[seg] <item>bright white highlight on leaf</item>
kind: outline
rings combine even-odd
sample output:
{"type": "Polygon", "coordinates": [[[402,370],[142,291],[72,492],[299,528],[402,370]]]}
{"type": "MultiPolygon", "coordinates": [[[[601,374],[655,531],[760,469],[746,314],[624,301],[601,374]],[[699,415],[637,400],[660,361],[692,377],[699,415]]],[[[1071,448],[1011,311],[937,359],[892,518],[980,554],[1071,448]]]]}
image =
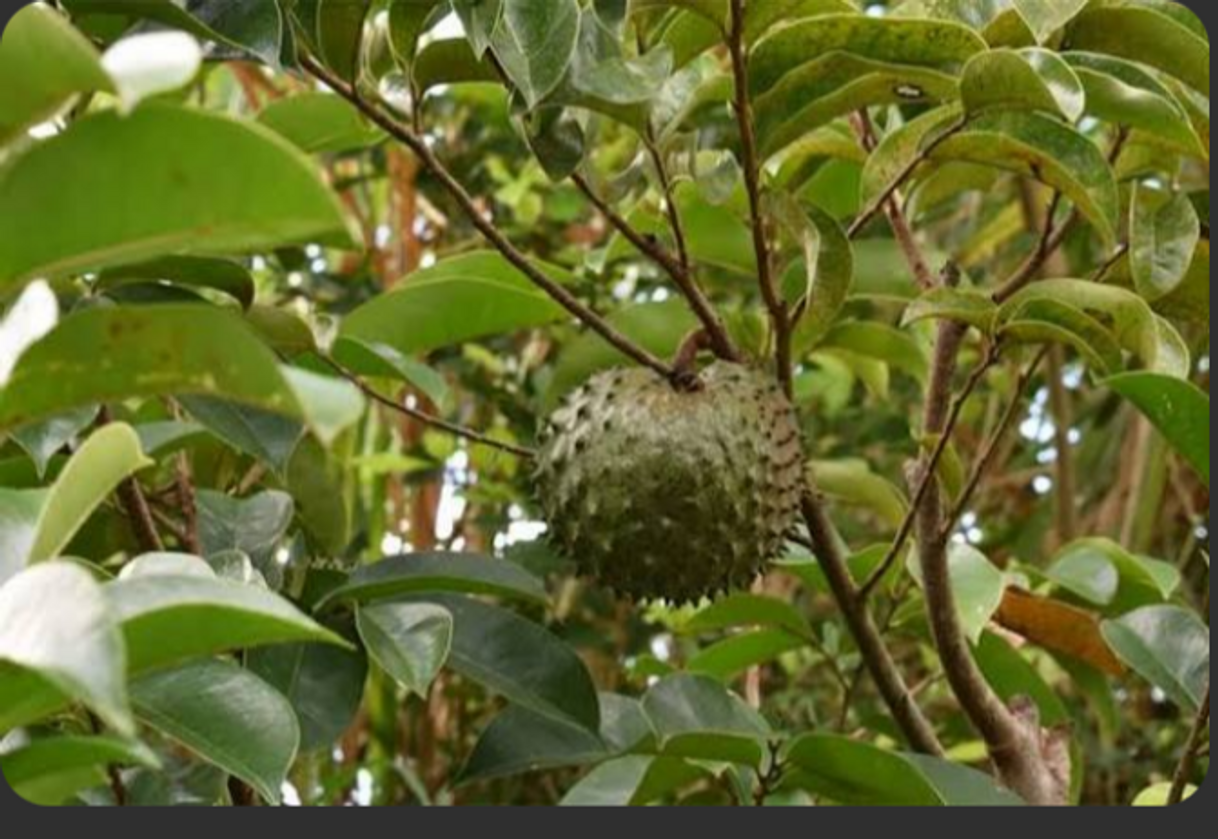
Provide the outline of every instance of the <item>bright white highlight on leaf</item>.
{"type": "Polygon", "coordinates": [[[102,65],[112,78],[119,96],[122,113],[129,113],[143,100],[156,95],[179,89],[192,81],[200,70],[203,58],[202,48],[192,36],[178,32],[164,32],[131,36],[114,44],[102,57],[102,65]]]}
{"type": "Polygon", "coordinates": [[[43,281],[36,281],[27,287],[0,324],[0,387],[6,386],[18,362],[27,349],[47,335],[57,325],[59,314],[58,301],[47,283],[43,281]]]}

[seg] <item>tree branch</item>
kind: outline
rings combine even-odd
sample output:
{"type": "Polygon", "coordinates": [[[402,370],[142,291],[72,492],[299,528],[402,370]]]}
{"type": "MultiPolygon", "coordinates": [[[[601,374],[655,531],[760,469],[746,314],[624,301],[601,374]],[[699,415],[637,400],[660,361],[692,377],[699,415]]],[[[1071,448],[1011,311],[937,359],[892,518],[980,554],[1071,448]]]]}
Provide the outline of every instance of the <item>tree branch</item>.
{"type": "MultiPolygon", "coordinates": [[[[163,551],[164,547],[156,527],[151,510],[142,489],[135,478],[128,478],[119,484],[116,494],[130,522],[140,550],[145,553],[157,553],[163,551]]],[[[108,407],[104,406],[99,411],[97,424],[102,427],[113,422],[113,415],[108,407]]]]}
{"type": "Polygon", "coordinates": [[[1174,806],[1182,803],[1195,767],[1196,762],[1204,742],[1204,736],[1210,720],[1210,688],[1207,692],[1200,708],[1183,755],[1174,775],[1171,791],[1168,800],[1168,806],[1174,806]]]}
{"type": "Polygon", "coordinates": [[[673,256],[656,240],[643,234],[595,192],[590,183],[579,172],[572,174],[572,181],[611,226],[638,250],[662,268],[672,279],[674,283],[685,297],[713,343],[713,349],[718,357],[732,361],[741,361],[742,356],[731,340],[721,319],[703,290],[694,277],[686,255],[679,258],[673,256]]]}
{"type": "Polygon", "coordinates": [[[373,401],[409,418],[457,437],[526,459],[534,459],[538,454],[533,450],[504,442],[447,421],[435,416],[411,407],[381,394],[356,374],[328,356],[321,356],[327,365],[345,379],[352,383],[373,401]]]}
{"type": "Polygon", "coordinates": [[[625,355],[667,377],[672,375],[672,369],[663,361],[635,343],[539,269],[484,215],[468,192],[417,133],[375,104],[367,101],[354,88],[309,56],[300,57],[301,66],[311,74],[353,105],[371,121],[411,150],[419,160],[445,188],[485,239],[534,284],[580,321],[625,355]]]}
{"type": "Polygon", "coordinates": [[[762,175],[749,91],[749,65],[745,42],[745,25],[744,0],[730,0],[732,22],[728,40],[735,84],[735,112],[739,128],[742,150],[742,165],[749,202],[752,235],[762,297],[769,312],[775,338],[775,359],[780,381],[788,397],[793,394],[791,327],[788,308],[778,289],[766,227],[762,195],[762,175]]]}

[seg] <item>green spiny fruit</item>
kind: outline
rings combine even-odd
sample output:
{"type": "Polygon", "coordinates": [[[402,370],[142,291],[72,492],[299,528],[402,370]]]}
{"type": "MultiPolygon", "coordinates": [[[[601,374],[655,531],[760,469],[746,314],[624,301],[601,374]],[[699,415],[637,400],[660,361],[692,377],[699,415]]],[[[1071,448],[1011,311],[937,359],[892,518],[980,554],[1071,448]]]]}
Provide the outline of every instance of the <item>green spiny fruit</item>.
{"type": "Polygon", "coordinates": [[[803,483],[799,431],[793,409],[773,380],[757,371],[736,364],[717,363],[700,373],[696,387],[679,391],[657,373],[643,369],[613,371],[596,377],[569,397],[545,425],[536,476],[539,496],[553,540],[585,574],[631,599],[690,602],[728,590],[746,588],[780,550],[796,519],[803,483]]]}

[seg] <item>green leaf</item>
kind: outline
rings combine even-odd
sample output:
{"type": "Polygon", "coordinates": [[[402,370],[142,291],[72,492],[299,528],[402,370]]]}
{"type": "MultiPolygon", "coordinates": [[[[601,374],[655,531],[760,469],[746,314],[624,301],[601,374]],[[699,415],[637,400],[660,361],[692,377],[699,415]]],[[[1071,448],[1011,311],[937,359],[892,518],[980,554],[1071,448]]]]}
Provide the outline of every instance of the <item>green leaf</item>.
{"type": "Polygon", "coordinates": [[[88,40],[58,13],[41,3],[21,8],[4,29],[4,37],[0,44],[0,77],[8,80],[0,94],[0,145],[4,145],[30,127],[53,118],[74,102],[78,95],[113,90],[112,82],[100,63],[98,55],[88,40]]]}
{"type": "Polygon", "coordinates": [[[936,790],[947,806],[962,807],[1019,807],[1026,806],[1022,799],[999,786],[990,776],[952,762],[916,754],[905,754],[904,758],[918,768],[936,790]]]}
{"type": "Polygon", "coordinates": [[[400,557],[390,558],[358,568],[346,582],[329,593],[318,606],[319,611],[344,600],[365,603],[421,592],[444,592],[494,596],[543,604],[547,598],[544,583],[519,566],[509,561],[473,554],[439,553],[416,553],[400,557]]]}
{"type": "Polygon", "coordinates": [[[796,218],[805,252],[803,264],[797,263],[783,283],[788,299],[798,301],[806,296],[807,312],[797,326],[794,341],[797,348],[814,346],[832,327],[844,308],[853,287],[855,271],[853,249],[847,236],[835,219],[818,207],[801,205],[792,200],[785,210],[786,219],[796,218]]]}
{"type": "Polygon", "coordinates": [[[464,30],[477,57],[481,58],[491,44],[491,39],[501,20],[503,13],[503,0],[452,0],[452,7],[461,20],[464,30]]]}
{"type": "Polygon", "coordinates": [[[12,790],[25,800],[38,806],[60,806],[81,791],[106,783],[106,766],[141,766],[158,769],[159,764],[155,755],[143,745],[109,737],[62,736],[38,740],[0,756],[0,772],[12,790]]]}
{"type": "Polygon", "coordinates": [[[929,363],[924,348],[908,334],[879,322],[871,321],[850,321],[839,324],[829,331],[820,344],[822,348],[844,349],[862,356],[876,359],[895,369],[903,371],[919,382],[925,382],[929,374],[929,363]]]}
{"type": "Polygon", "coordinates": [[[473,752],[461,772],[459,783],[463,785],[546,770],[587,765],[607,760],[613,755],[601,738],[581,727],[567,724],[532,712],[519,706],[510,706],[500,714],[482,734],[473,752]]]}
{"type": "Polygon", "coordinates": [[[491,48],[514,86],[523,96],[530,110],[535,107],[559,86],[574,58],[579,34],[581,11],[577,0],[500,0],[503,6],[502,15],[491,36],[491,48]]]}
{"type": "Polygon", "coordinates": [[[451,669],[515,703],[540,714],[566,720],[594,732],[599,730],[599,705],[595,687],[585,666],[573,650],[540,626],[503,609],[461,596],[427,595],[425,600],[442,606],[453,615],[454,632],[449,660],[451,669]]]}
{"type": "Polygon", "coordinates": [[[1151,606],[1104,623],[1102,627],[1103,635],[1115,653],[1133,670],[1153,685],[1163,690],[1171,700],[1188,713],[1195,713],[1203,700],[1209,683],[1210,648],[1209,629],[1197,616],[1186,610],[1170,606],[1151,606]]]}
{"type": "Polygon", "coordinates": [[[1038,43],[1046,43],[1056,32],[1064,27],[1080,13],[1088,4],[1088,0],[1012,0],[1012,4],[1034,35],[1038,43]]]}
{"type": "Polygon", "coordinates": [[[1069,52],[1061,56],[1073,67],[1084,87],[1088,114],[1111,123],[1147,132],[1188,154],[1208,158],[1208,150],[1202,143],[1187,113],[1177,102],[1172,92],[1147,69],[1135,63],[1097,53],[1069,52]]]}
{"type": "Polygon", "coordinates": [[[295,506],[290,496],[280,491],[267,491],[246,499],[238,499],[210,490],[201,490],[197,495],[200,540],[205,554],[209,556],[232,551],[239,551],[249,556],[257,566],[264,567],[272,561],[293,520],[295,506]]]}
{"type": "MultiPolygon", "coordinates": [[[[1173,787],[1173,783],[1160,783],[1152,786],[1142,791],[1133,802],[1132,807],[1164,807],[1168,806],[1173,787]]],[[[1193,797],[1198,791],[1197,787],[1188,784],[1185,791],[1184,802],[1193,797]]]]}
{"type": "Polygon", "coordinates": [[[373,0],[297,0],[291,11],[298,21],[304,34],[318,58],[346,81],[355,82],[361,69],[361,51],[365,21],[373,0]]]}
{"type": "Polygon", "coordinates": [[[281,415],[206,396],[180,396],[178,399],[183,408],[216,437],[238,451],[248,454],[268,464],[279,474],[283,475],[304,431],[300,423],[281,415]]]}
{"type": "Polygon", "coordinates": [[[699,612],[682,627],[683,631],[690,634],[712,632],[743,627],[774,627],[784,629],[802,638],[814,637],[812,629],[807,619],[801,611],[787,602],[771,597],[750,594],[736,593],[722,599],[699,612]]]}
{"type": "Polygon", "coordinates": [[[9,220],[0,231],[0,288],[40,276],[54,277],[177,253],[218,254],[264,251],[291,244],[319,241],[346,247],[357,242],[336,199],[307,158],[269,131],[213,114],[158,103],[123,118],[109,111],[91,116],[18,158],[0,176],[0,211],[9,220]],[[48,217],[58,219],[51,229],[40,222],[48,217]],[[125,196],[120,205],[109,200],[116,193],[125,196]],[[75,174],[64,180],[65,170],[75,174]]]}
{"type": "Polygon", "coordinates": [[[311,154],[348,152],[363,149],[381,142],[385,134],[372,126],[345,100],[334,94],[312,91],[281,98],[268,104],[258,116],[258,122],[286,139],[303,151],[311,154]]]}
{"type": "Polygon", "coordinates": [[[991,110],[1034,110],[1062,116],[1069,122],[1077,121],[1085,110],[1085,94],[1081,80],[1068,63],[1055,53],[1040,49],[992,50],[974,57],[965,68],[961,83],[961,94],[966,114],[975,115],[991,110]]]}
{"type": "MultiPolygon", "coordinates": [[[[342,336],[372,344],[384,344],[406,355],[452,346],[476,339],[541,326],[561,320],[566,316],[565,311],[498,254],[477,253],[445,260],[432,268],[414,274],[395,291],[381,296],[352,312],[342,323],[342,336]]],[[[565,272],[549,266],[538,266],[560,284],[569,281],[565,272]]]]}
{"type": "Polygon", "coordinates": [[[39,478],[45,477],[47,468],[52,458],[79,435],[94,423],[98,412],[94,405],[56,416],[44,421],[20,428],[12,432],[11,439],[25,451],[34,462],[39,478]]]}
{"type": "Polygon", "coordinates": [[[121,579],[106,586],[105,593],[113,613],[121,625],[127,648],[129,671],[137,674],[187,661],[194,658],[271,644],[308,641],[348,646],[343,639],[313,621],[284,599],[266,589],[215,578],[177,575],[152,575],[121,579]]]}
{"type": "Polygon", "coordinates": [[[951,579],[961,624],[967,636],[975,644],[979,642],[982,634],[1001,604],[1008,582],[1006,575],[991,563],[987,557],[976,549],[966,545],[952,545],[949,551],[949,563],[951,579]]]}
{"type": "Polygon", "coordinates": [[[368,666],[365,655],[328,644],[288,644],[258,648],[247,653],[246,662],[248,669],[284,695],[293,707],[301,730],[301,751],[307,753],[331,748],[354,721],[363,699],[368,666]]]}
{"type": "Polygon", "coordinates": [[[1130,4],[1091,7],[1076,19],[1068,34],[1071,49],[1109,54],[1154,67],[1190,85],[1209,97],[1210,51],[1208,40],[1158,9],[1130,4]]]}
{"type": "Polygon", "coordinates": [[[357,623],[360,635],[371,657],[396,681],[409,692],[425,698],[448,657],[454,632],[452,615],[442,607],[426,603],[386,603],[360,607],[357,612],[357,623]]]}
{"type": "Polygon", "coordinates": [[[381,344],[371,344],[352,338],[341,338],[335,343],[332,353],[334,359],[348,369],[363,377],[396,380],[417,389],[435,405],[444,406],[449,402],[449,386],[442,373],[421,362],[403,355],[391,347],[381,344]]]}
{"type": "Polygon", "coordinates": [[[1179,571],[1169,564],[1131,554],[1109,539],[1093,538],[1078,541],[1063,548],[1045,574],[1049,580],[1073,594],[1099,606],[1110,607],[1117,613],[1124,613],[1143,606],[1165,603],[1174,595],[1181,582],[1179,571]]]}
{"type": "Polygon", "coordinates": [[[861,186],[861,199],[864,204],[873,204],[910,166],[928,144],[959,122],[961,113],[959,105],[954,104],[932,110],[888,132],[865,162],[861,186]]]}
{"type": "Polygon", "coordinates": [[[233,260],[183,256],[169,256],[143,263],[119,266],[101,272],[95,286],[98,291],[108,291],[137,283],[166,283],[190,289],[208,289],[221,292],[238,301],[245,310],[253,304],[256,292],[253,277],[245,266],[233,260]]]}
{"type": "Polygon", "coordinates": [[[1047,116],[1024,112],[986,114],[972,121],[966,130],[940,144],[931,156],[937,161],[961,161],[989,166],[1039,180],[1061,191],[1072,200],[1108,243],[1115,241],[1119,212],[1119,197],[1113,172],[1103,154],[1094,142],[1073,129],[1047,116]]]}
{"type": "Polygon", "coordinates": [[[812,131],[828,124],[838,117],[869,107],[888,105],[937,103],[955,100],[960,93],[956,77],[936,69],[908,64],[885,62],[849,52],[832,51],[789,72],[775,86],[756,98],[756,121],[763,154],[768,157],[786,148],[812,131]]]}
{"type": "Polygon", "coordinates": [[[872,472],[866,462],[859,460],[844,460],[840,461],[814,461],[807,465],[819,489],[831,497],[850,505],[864,507],[874,512],[883,521],[894,528],[898,527],[904,520],[909,503],[903,494],[895,485],[872,472]]]}
{"type": "Polygon", "coordinates": [[[597,767],[570,790],[559,804],[564,807],[611,807],[644,806],[703,778],[707,772],[680,759],[628,756],[607,762],[597,767]]]}
{"type": "Polygon", "coordinates": [[[291,459],[287,472],[288,487],[299,513],[302,525],[317,546],[326,554],[340,557],[351,543],[355,522],[353,476],[343,457],[328,452],[314,438],[305,438],[297,447],[291,459]]]}
{"type": "Polygon", "coordinates": [[[1049,685],[1026,656],[997,634],[986,632],[975,647],[976,661],[986,681],[1004,702],[1010,702],[1020,697],[1029,698],[1035,703],[1040,715],[1040,723],[1046,728],[1069,724],[1072,718],[1070,712],[1053,687],[1049,685]]]}
{"type": "Polygon", "coordinates": [[[643,709],[658,736],[661,753],[667,756],[741,764],[759,768],[766,755],[766,744],[769,728],[765,721],[739,698],[713,679],[695,674],[678,674],[666,678],[650,688],[643,700],[643,709]]]}
{"type": "Polygon", "coordinates": [[[64,698],[82,701],[121,735],[135,733],[128,705],[125,677],[126,655],[117,623],[102,590],[87,571],[69,563],[48,563],[28,569],[0,586],[0,732],[32,723],[56,709],[64,698]]]}
{"type": "Polygon", "coordinates": [[[470,83],[499,82],[501,78],[489,60],[476,58],[469,45],[465,39],[441,39],[429,43],[420,50],[412,66],[412,81],[422,95],[438,86],[470,83]]]}
{"type": "Polygon", "coordinates": [[[925,320],[950,320],[970,325],[987,335],[993,333],[998,315],[998,308],[991,295],[978,292],[946,288],[940,288],[928,292],[908,305],[900,324],[904,328],[925,320]]]}
{"type": "Polygon", "coordinates": [[[1108,328],[1096,318],[1069,304],[1055,300],[1041,299],[1030,302],[998,330],[999,337],[1012,343],[1033,344],[1060,343],[1074,348],[1099,375],[1108,375],[1123,368],[1124,362],[1121,346],[1108,328]]]}
{"type": "Polygon", "coordinates": [[[0,487],[0,584],[19,573],[26,566],[26,559],[36,538],[39,519],[50,491],[41,489],[19,490],[0,487]]]}
{"type": "Polygon", "coordinates": [[[324,443],[332,440],[363,413],[363,397],[351,384],[280,366],[273,352],[234,314],[215,308],[195,305],[169,305],[153,307],[95,307],[66,317],[52,333],[22,356],[6,388],[0,391],[0,430],[19,426],[80,407],[116,402],[138,397],[197,395],[216,397],[304,422],[324,443]]]}
{"type": "MultiPolygon", "coordinates": [[[[819,561],[812,557],[796,555],[774,563],[777,568],[797,578],[812,592],[827,593],[831,590],[819,561]]],[[[873,546],[849,557],[847,564],[853,579],[860,584],[864,583],[880,566],[889,552],[889,545],[883,544],[873,546]]]]}
{"type": "MultiPolygon", "coordinates": [[[[631,306],[614,313],[608,319],[616,328],[632,340],[661,357],[672,357],[684,337],[695,327],[697,321],[683,301],[672,300],[661,303],[648,303],[631,306]]],[[[632,363],[618,350],[607,343],[598,335],[590,333],[580,337],[564,349],[558,359],[544,402],[546,409],[554,408],[564,395],[582,384],[597,373],[632,363]]]]}
{"type": "Polygon", "coordinates": [[[1210,472],[1210,438],[1209,399],[1207,394],[1189,383],[1175,378],[1149,373],[1132,373],[1109,379],[1105,384],[1130,401],[1151,420],[1177,452],[1194,468],[1208,487],[1210,472]]]}
{"type": "Polygon", "coordinates": [[[943,799],[923,773],[906,758],[865,743],[831,735],[812,734],[800,737],[787,747],[786,758],[798,772],[795,782],[802,788],[847,806],[942,806],[943,799]]]}
{"type": "Polygon", "coordinates": [[[808,641],[782,629],[762,629],[755,631],[734,635],[701,650],[688,661],[686,668],[690,673],[706,675],[727,684],[752,667],[772,662],[787,653],[802,649],[808,645],[808,641]]]}
{"type": "Polygon", "coordinates": [[[226,661],[202,660],[178,669],[146,676],[132,684],[132,700],[138,716],[145,722],[207,760],[251,785],[265,800],[278,805],[282,787],[299,747],[300,733],[292,707],[284,697],[252,673],[226,661]]]}
{"type": "Polygon", "coordinates": [[[1173,293],[1188,275],[1201,237],[1201,223],[1196,210],[1187,195],[1166,196],[1139,184],[1134,191],[1130,232],[1130,261],[1135,287],[1148,301],[1155,301],[1173,293]]]}
{"type": "Polygon", "coordinates": [[[95,432],[69,461],[46,497],[26,560],[29,565],[58,557],[94,511],[122,481],[135,472],[152,465],[143,455],[138,437],[130,426],[111,424],[95,432]]]}

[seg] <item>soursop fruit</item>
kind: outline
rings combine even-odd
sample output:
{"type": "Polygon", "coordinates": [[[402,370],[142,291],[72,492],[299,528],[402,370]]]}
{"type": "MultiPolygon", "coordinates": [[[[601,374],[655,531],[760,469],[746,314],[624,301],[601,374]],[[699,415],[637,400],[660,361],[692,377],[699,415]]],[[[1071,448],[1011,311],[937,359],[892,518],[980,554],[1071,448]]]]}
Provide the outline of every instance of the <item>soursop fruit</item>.
{"type": "Polygon", "coordinates": [[[620,370],[599,375],[569,397],[548,421],[542,435],[536,478],[539,498],[554,542],[587,575],[623,595],[639,600],[660,599],[682,604],[733,589],[746,588],[780,550],[796,519],[803,484],[800,436],[794,410],[772,378],[744,366],[718,362],[702,371],[694,388],[679,391],[659,374],[646,369],[620,370]]]}

